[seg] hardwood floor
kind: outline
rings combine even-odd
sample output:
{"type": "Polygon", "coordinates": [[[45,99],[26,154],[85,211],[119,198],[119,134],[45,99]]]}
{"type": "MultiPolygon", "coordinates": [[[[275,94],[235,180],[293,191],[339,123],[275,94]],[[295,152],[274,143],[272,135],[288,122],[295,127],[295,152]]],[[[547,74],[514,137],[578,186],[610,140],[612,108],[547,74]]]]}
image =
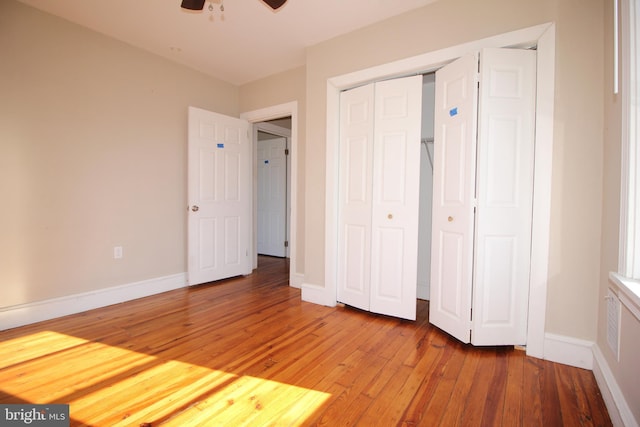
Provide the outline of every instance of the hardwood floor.
{"type": "Polygon", "coordinates": [[[513,348],[476,348],[459,343],[428,323],[428,302],[418,300],[418,321],[411,322],[371,314],[344,307],[329,308],[301,302],[299,290],[287,286],[288,261],[260,256],[260,268],[250,276],[175,291],[20,328],[0,332],[0,403],[70,403],[71,425],[111,426],[115,425],[226,426],[248,425],[473,426],[606,426],[611,424],[592,372],[532,358],[513,348]]]}

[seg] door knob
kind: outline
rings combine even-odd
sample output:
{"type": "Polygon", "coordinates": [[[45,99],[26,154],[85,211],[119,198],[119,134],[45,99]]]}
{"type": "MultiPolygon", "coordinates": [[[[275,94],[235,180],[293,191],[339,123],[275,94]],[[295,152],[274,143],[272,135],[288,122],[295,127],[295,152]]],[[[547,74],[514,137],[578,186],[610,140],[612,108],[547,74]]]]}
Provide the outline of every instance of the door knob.
{"type": "Polygon", "coordinates": [[[200,208],[196,205],[193,205],[191,209],[193,212],[197,212],[199,209],[200,208]]]}
{"type": "Polygon", "coordinates": [[[387,219],[392,219],[393,217],[393,216],[390,212],[387,217],[389,218],[387,219]]]}
{"type": "Polygon", "coordinates": [[[448,217],[448,222],[451,222],[455,219],[451,216],[448,217]]]}

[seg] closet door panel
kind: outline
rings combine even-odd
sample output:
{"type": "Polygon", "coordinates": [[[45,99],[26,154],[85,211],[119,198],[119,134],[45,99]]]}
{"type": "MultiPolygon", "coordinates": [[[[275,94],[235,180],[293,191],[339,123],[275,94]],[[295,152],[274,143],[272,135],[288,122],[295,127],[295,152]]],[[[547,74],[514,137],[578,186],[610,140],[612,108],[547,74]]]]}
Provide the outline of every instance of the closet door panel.
{"type": "Polygon", "coordinates": [[[474,294],[473,345],[509,345],[526,344],[530,265],[535,111],[536,61],[536,51],[512,49],[486,49],[481,52],[481,79],[479,105],[478,168],[477,186],[478,190],[477,240],[474,294]]]}
{"type": "Polygon", "coordinates": [[[476,55],[469,54],[436,71],[434,146],[434,182],[433,186],[431,294],[429,316],[429,321],[466,344],[470,342],[474,228],[475,160],[477,111],[477,74],[478,60],[476,55]]]}
{"type": "Polygon", "coordinates": [[[341,93],[340,114],[340,141],[338,238],[337,301],[368,311],[370,307],[372,181],[374,109],[374,84],[364,86],[341,93]]]}
{"type": "Polygon", "coordinates": [[[375,83],[375,121],[373,175],[372,232],[371,262],[373,266],[371,280],[371,311],[412,320],[416,317],[417,256],[418,239],[421,113],[422,108],[422,75],[375,83]]]}

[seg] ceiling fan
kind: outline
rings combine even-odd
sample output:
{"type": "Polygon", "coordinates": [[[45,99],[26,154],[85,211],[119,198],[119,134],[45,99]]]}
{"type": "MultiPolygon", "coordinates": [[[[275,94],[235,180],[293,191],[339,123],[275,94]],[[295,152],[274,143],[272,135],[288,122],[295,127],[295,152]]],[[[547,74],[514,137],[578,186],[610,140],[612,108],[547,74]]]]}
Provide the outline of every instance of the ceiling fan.
{"type": "MultiPolygon", "coordinates": [[[[194,10],[203,10],[204,6],[206,0],[182,0],[181,7],[185,9],[194,10]]],[[[288,0],[261,0],[266,4],[274,10],[274,11],[280,8],[288,0]]]]}

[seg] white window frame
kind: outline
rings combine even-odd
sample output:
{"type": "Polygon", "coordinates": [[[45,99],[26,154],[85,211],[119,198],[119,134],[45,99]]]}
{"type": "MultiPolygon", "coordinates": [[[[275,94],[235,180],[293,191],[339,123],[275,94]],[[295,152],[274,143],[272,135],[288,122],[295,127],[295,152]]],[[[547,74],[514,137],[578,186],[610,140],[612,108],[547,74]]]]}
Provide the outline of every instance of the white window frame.
{"type": "Polygon", "coordinates": [[[637,39],[640,35],[640,0],[621,0],[619,19],[621,34],[621,68],[622,136],[620,230],[620,239],[618,272],[609,273],[611,280],[619,288],[618,297],[640,320],[640,132],[640,62],[640,44],[637,39]]]}

